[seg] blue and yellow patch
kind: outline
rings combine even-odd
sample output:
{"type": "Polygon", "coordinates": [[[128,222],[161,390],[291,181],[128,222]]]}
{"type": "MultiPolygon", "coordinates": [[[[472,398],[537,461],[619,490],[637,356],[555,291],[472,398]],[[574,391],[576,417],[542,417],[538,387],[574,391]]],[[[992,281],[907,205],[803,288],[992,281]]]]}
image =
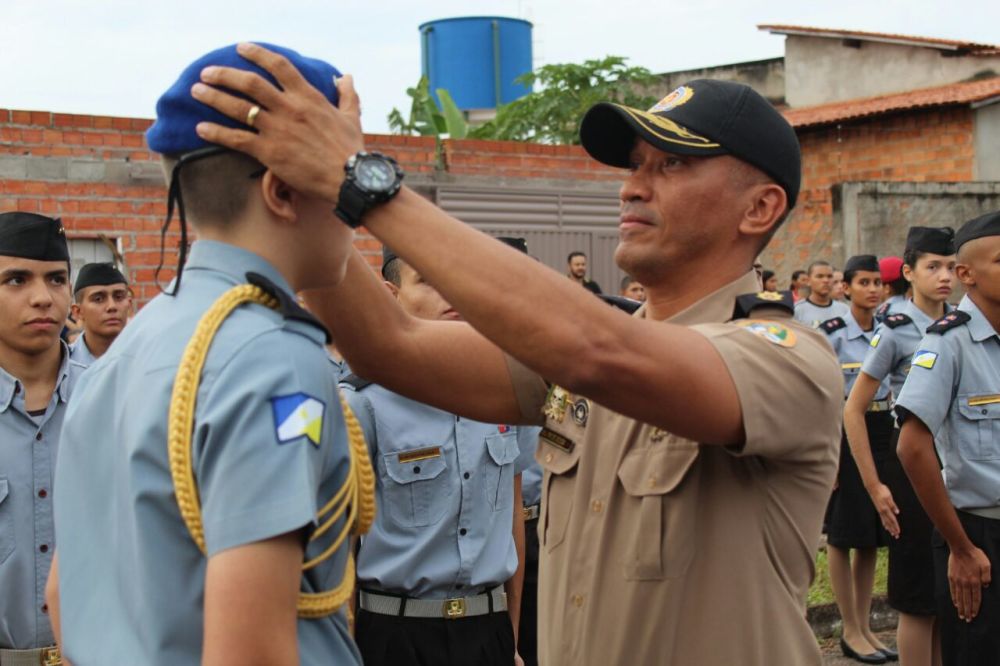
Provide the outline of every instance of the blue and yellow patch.
{"type": "Polygon", "coordinates": [[[765,320],[745,320],[736,323],[737,325],[760,337],[774,344],[781,346],[790,348],[795,346],[797,340],[794,331],[779,323],[765,320]]]}
{"type": "Polygon", "coordinates": [[[879,343],[881,338],[881,334],[875,334],[871,340],[870,342],[870,346],[871,348],[875,348],[877,347],[879,343]]]}
{"type": "Polygon", "coordinates": [[[270,398],[273,411],[276,435],[279,445],[294,441],[302,437],[307,438],[314,446],[318,447],[322,436],[323,422],[326,406],[324,402],[305,393],[300,392],[294,394],[270,398]]]}
{"type": "Polygon", "coordinates": [[[915,367],[919,367],[927,369],[932,369],[934,366],[938,357],[938,353],[922,350],[914,354],[911,365],[915,367]]]}

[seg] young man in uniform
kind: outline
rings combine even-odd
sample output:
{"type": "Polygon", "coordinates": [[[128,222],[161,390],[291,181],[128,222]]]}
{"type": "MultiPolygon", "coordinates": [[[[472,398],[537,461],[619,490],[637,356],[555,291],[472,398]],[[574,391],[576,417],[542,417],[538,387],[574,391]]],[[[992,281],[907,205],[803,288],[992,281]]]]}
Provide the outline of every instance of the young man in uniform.
{"type": "Polygon", "coordinates": [[[575,251],[569,254],[567,258],[567,265],[568,269],[567,276],[585,288],[598,295],[603,293],[599,285],[594,281],[587,279],[586,275],[587,271],[587,257],[583,252],[575,251]]]}
{"type": "Polygon", "coordinates": [[[916,493],[935,527],[934,558],[938,620],[940,624],[942,657],[944,666],[985,666],[1000,663],[1000,587],[992,581],[993,570],[1000,562],[1000,328],[1000,212],[993,212],[967,222],[955,235],[957,255],[956,275],[967,291],[957,309],[931,325],[912,360],[911,369],[895,407],[902,422],[898,455],[916,493]]]}
{"type": "MultiPolygon", "coordinates": [[[[352,471],[368,459],[349,456],[337,388],[329,371],[323,326],[295,303],[294,292],[341,280],[352,234],[334,219],[330,202],[295,189],[247,155],[204,142],[193,131],[199,120],[222,119],[187,93],[203,66],[224,64],[246,70],[252,67],[228,47],[207,54],[188,67],[157,103],[157,120],[146,133],[150,148],[163,156],[171,176],[169,210],[179,207],[183,237],[186,214],[199,235],[170,289],[143,308],[108,351],[84,374],[75,408],[67,413],[55,515],[61,546],[49,589],[62,608],[61,644],[68,659],[78,664],[360,664],[340,603],[349,598],[352,579],[345,503],[326,504],[346,489],[346,501],[357,507],[352,471]]],[[[329,107],[337,104],[333,66],[281,49],[329,107]]],[[[260,111],[228,124],[250,129],[260,111]]]]}
{"type": "Polygon", "coordinates": [[[827,261],[815,261],[808,267],[809,289],[809,296],[795,304],[795,319],[815,328],[824,322],[837,317],[843,318],[848,315],[850,308],[843,302],[834,300],[832,296],[834,273],[833,267],[827,261]]]}
{"type": "MultiPolygon", "coordinates": [[[[520,487],[523,468],[527,466],[537,442],[521,436],[521,427],[476,422],[409,399],[354,375],[344,381],[345,396],[363,429],[376,472],[379,513],[369,534],[362,539],[358,554],[359,595],[355,634],[365,665],[432,664],[443,666],[512,666],[515,658],[515,641],[524,559],[524,524],[520,487]]],[[[404,311],[416,318],[437,321],[459,321],[461,316],[412,268],[385,247],[381,274],[404,311]]]]}
{"type": "Polygon", "coordinates": [[[0,664],[58,664],[58,653],[43,593],[55,547],[52,507],[54,469],[64,413],[76,380],[83,367],[71,361],[60,334],[70,306],[69,253],[61,221],[32,213],[12,212],[0,214],[0,591],[0,664]]]}
{"type": "Polygon", "coordinates": [[[626,275],[622,279],[620,287],[620,296],[641,302],[645,301],[645,293],[641,284],[630,276],[626,275]]]}
{"type": "Polygon", "coordinates": [[[113,341],[121,332],[127,322],[132,301],[126,278],[112,263],[89,263],[80,268],[74,287],[74,301],[71,312],[74,318],[81,323],[83,331],[70,346],[71,358],[75,361],[89,367],[95,360],[105,353],[113,341]]]}
{"type": "MultiPolygon", "coordinates": [[[[762,295],[752,264],[798,196],[800,153],[793,129],[771,105],[746,85],[698,79],[679,88],[649,111],[600,103],[582,120],[582,144],[595,158],[628,169],[620,193],[622,207],[617,264],[647,287],[646,307],[633,317],[592,298],[564,277],[450,217],[411,190],[387,188],[355,169],[360,161],[386,165],[388,158],[356,154],[363,146],[356,96],[348,79],[339,86],[347,108],[328,112],[281,58],[249,44],[241,52],[278,73],[282,88],[230,70],[208,69],[202,81],[250,96],[269,110],[258,134],[202,124],[201,134],[254,153],[309,191],[340,198],[342,220],[363,224],[435,286],[477,331],[457,324],[418,321],[401,312],[357,254],[351,257],[344,286],[306,295],[315,312],[337,322],[336,341],[357,373],[422,401],[487,422],[545,421],[536,457],[545,469],[540,525],[539,662],[552,666],[563,664],[821,664],[816,641],[805,620],[805,604],[824,510],[835,472],[842,392],[839,368],[822,335],[790,321],[790,303],[762,295]],[[367,206],[354,206],[353,188],[369,194],[367,206]],[[345,176],[329,165],[346,163],[353,154],[345,176]],[[489,340],[519,358],[506,357],[489,340]]],[[[248,101],[204,84],[192,88],[195,97],[236,117],[247,113],[248,101]]]]}

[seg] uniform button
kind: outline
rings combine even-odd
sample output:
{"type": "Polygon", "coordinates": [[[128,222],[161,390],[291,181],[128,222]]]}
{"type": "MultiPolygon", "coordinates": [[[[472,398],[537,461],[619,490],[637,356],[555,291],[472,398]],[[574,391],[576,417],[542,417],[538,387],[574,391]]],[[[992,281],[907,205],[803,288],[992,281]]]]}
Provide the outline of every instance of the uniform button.
{"type": "Polygon", "coordinates": [[[45,489],[40,489],[38,492],[38,497],[42,498],[46,498],[47,496],[47,490],[45,489]]]}
{"type": "Polygon", "coordinates": [[[654,474],[649,476],[648,483],[649,488],[654,488],[656,485],[658,481],[658,476],[654,474]]]}
{"type": "Polygon", "coordinates": [[[48,545],[44,544],[41,544],[39,548],[40,552],[45,553],[47,553],[49,549],[48,545]]]}
{"type": "Polygon", "coordinates": [[[466,528],[462,528],[458,531],[461,536],[465,536],[467,534],[467,530],[466,528]]]}
{"type": "Polygon", "coordinates": [[[464,479],[468,479],[470,478],[470,474],[469,472],[465,472],[463,475],[464,479]]]}
{"type": "Polygon", "coordinates": [[[418,474],[419,474],[421,469],[419,466],[415,466],[413,469],[413,473],[418,474]]]}
{"type": "Polygon", "coordinates": [[[584,603],[584,597],[581,595],[573,595],[572,599],[571,597],[572,604],[578,608],[582,607],[584,603]]]}
{"type": "Polygon", "coordinates": [[[48,608],[47,604],[43,604],[41,608],[41,610],[43,614],[47,614],[48,612],[48,608]]]}
{"type": "Polygon", "coordinates": [[[36,435],[36,440],[42,440],[43,436],[41,432],[38,432],[36,435]]]}
{"type": "Polygon", "coordinates": [[[554,457],[552,453],[547,453],[549,454],[546,454],[544,459],[546,463],[550,463],[552,462],[554,457]]]}
{"type": "Polygon", "coordinates": [[[599,500],[594,500],[591,505],[591,510],[595,513],[600,513],[603,509],[603,503],[599,500]]]}
{"type": "Polygon", "coordinates": [[[986,409],[982,409],[981,412],[981,414],[985,415],[988,414],[988,410],[986,409]]]}

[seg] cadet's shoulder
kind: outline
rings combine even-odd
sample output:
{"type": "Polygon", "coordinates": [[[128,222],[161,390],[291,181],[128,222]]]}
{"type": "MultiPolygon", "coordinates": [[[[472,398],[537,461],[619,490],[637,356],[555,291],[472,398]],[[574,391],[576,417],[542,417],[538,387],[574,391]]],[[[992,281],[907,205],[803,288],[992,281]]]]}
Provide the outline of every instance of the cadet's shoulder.
{"type": "Polygon", "coordinates": [[[889,329],[894,329],[904,325],[914,323],[911,317],[904,313],[891,313],[884,317],[882,324],[889,329]]]}
{"type": "Polygon", "coordinates": [[[828,335],[830,335],[842,329],[846,328],[847,324],[846,320],[838,316],[839,317],[834,317],[825,321],[820,324],[819,328],[828,335]]]}
{"type": "Polygon", "coordinates": [[[331,339],[327,330],[318,319],[298,304],[294,296],[280,287],[264,276],[253,272],[248,272],[245,277],[249,283],[261,289],[277,301],[277,306],[272,310],[279,315],[285,329],[296,332],[308,331],[313,335],[321,335],[324,341],[329,343],[331,339]]]}
{"type": "Polygon", "coordinates": [[[369,387],[375,384],[371,381],[363,378],[353,373],[340,380],[339,386],[352,392],[360,392],[369,387]]]}
{"type": "Polygon", "coordinates": [[[951,331],[956,330],[964,326],[971,320],[971,316],[966,312],[959,310],[955,310],[943,316],[926,329],[926,333],[931,333],[939,335],[944,335],[951,331]]]}

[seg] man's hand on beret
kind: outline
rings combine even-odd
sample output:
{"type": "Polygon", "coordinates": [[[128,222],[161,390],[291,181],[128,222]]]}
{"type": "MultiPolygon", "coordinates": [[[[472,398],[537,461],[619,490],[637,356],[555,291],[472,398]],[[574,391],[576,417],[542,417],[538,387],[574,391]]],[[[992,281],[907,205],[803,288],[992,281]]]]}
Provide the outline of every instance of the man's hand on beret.
{"type": "Polygon", "coordinates": [[[224,67],[207,67],[202,73],[202,82],[192,86],[192,97],[234,119],[244,121],[255,103],[226,92],[223,88],[245,95],[262,107],[254,122],[255,131],[229,128],[207,122],[198,123],[196,130],[203,139],[250,155],[272,170],[279,178],[304,193],[336,202],[344,175],[343,166],[351,155],[364,148],[360,119],[360,102],[349,75],[338,79],[339,108],[334,106],[318,91],[309,84],[286,58],[257,45],[245,43],[238,46],[239,54],[274,75],[281,89],[255,73],[224,67]]]}

